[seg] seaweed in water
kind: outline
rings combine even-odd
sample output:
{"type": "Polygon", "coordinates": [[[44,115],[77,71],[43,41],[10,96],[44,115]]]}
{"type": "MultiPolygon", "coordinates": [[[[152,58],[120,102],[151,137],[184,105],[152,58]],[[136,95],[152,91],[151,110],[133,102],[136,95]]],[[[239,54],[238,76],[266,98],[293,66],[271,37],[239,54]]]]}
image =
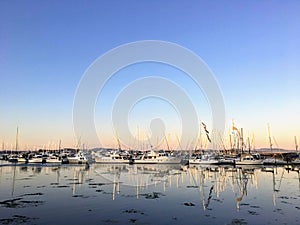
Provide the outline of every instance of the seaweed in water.
{"type": "Polygon", "coordinates": [[[196,186],[191,185],[187,186],[187,188],[199,188],[199,186],[196,186]]]}
{"type": "Polygon", "coordinates": [[[72,197],[77,198],[89,198],[89,196],[79,195],[72,195],[72,197]]]}
{"type": "Polygon", "coordinates": [[[87,185],[94,186],[98,186],[107,185],[109,184],[103,183],[90,183],[87,185]]]}
{"type": "Polygon", "coordinates": [[[44,203],[43,201],[27,201],[23,200],[25,201],[20,201],[21,205],[21,207],[26,207],[31,206],[36,207],[44,203]]]}
{"type": "Polygon", "coordinates": [[[136,223],[137,221],[137,219],[130,219],[129,221],[132,223],[136,223]]]}
{"type": "Polygon", "coordinates": [[[2,207],[11,208],[16,208],[20,205],[17,201],[21,200],[23,198],[14,198],[16,199],[11,199],[0,202],[0,205],[4,206],[2,207]]]}
{"type": "Polygon", "coordinates": [[[116,223],[120,223],[118,222],[120,221],[112,219],[108,219],[106,220],[102,220],[102,222],[107,223],[114,223],[112,224],[116,223]]]}
{"type": "Polygon", "coordinates": [[[10,208],[19,208],[32,207],[36,207],[44,203],[43,201],[33,201],[21,200],[24,198],[17,198],[13,199],[7,200],[0,202],[0,203],[3,207],[10,208]]]}
{"type": "Polygon", "coordinates": [[[37,218],[32,218],[25,216],[19,215],[15,215],[11,218],[0,219],[0,224],[7,224],[5,225],[11,224],[9,225],[14,224],[27,224],[33,221],[39,219],[37,218]]]}
{"type": "Polygon", "coordinates": [[[44,194],[40,192],[36,192],[38,193],[32,193],[20,195],[20,197],[29,196],[39,196],[44,194]]]}
{"type": "Polygon", "coordinates": [[[56,188],[69,188],[71,186],[63,185],[60,185],[56,186],[56,188]]]}
{"type": "Polygon", "coordinates": [[[71,185],[79,185],[84,183],[81,182],[72,182],[67,184],[71,185]]]}
{"type": "Polygon", "coordinates": [[[161,197],[159,196],[166,196],[163,194],[158,192],[155,192],[151,193],[141,194],[141,196],[145,196],[146,199],[156,199],[161,197]]]}
{"type": "Polygon", "coordinates": [[[144,215],[144,212],[142,212],[138,210],[132,209],[128,209],[130,210],[123,210],[123,213],[135,214],[139,214],[144,215]]]}
{"type": "Polygon", "coordinates": [[[248,223],[243,219],[233,219],[230,225],[245,225],[248,223]]]}
{"type": "Polygon", "coordinates": [[[195,206],[195,204],[190,202],[185,202],[184,205],[187,206],[195,206]]]}
{"type": "Polygon", "coordinates": [[[258,213],[254,211],[248,210],[248,213],[252,215],[260,215],[258,213]]]}

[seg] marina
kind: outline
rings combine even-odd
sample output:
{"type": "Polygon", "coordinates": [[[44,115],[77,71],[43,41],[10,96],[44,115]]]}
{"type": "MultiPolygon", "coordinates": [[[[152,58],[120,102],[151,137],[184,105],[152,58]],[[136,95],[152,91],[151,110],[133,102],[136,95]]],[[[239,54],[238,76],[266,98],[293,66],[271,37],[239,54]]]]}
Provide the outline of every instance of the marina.
{"type": "Polygon", "coordinates": [[[69,164],[54,165],[42,164],[19,164],[9,165],[1,161],[0,172],[0,224],[84,224],[88,218],[89,224],[250,224],[299,224],[300,218],[300,185],[299,166],[281,166],[245,165],[236,166],[226,165],[192,165],[183,171],[178,164],[92,164],[88,166],[69,164]]]}
{"type": "Polygon", "coordinates": [[[300,225],[300,153],[298,144],[300,136],[300,75],[300,1],[153,1],[48,1],[0,1],[0,86],[0,225],[172,225],[218,224],[223,225],[300,225]]]}

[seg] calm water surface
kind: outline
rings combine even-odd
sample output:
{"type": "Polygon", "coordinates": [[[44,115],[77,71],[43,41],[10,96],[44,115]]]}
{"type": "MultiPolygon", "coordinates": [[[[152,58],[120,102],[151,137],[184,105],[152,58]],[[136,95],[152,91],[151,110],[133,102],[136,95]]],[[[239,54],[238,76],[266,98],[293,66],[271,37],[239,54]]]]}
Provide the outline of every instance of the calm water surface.
{"type": "Polygon", "coordinates": [[[183,172],[178,165],[105,165],[93,164],[89,167],[65,165],[59,166],[23,165],[11,166],[0,166],[0,224],[158,224],[300,224],[300,184],[299,167],[290,168],[282,167],[273,168],[257,167],[192,167],[183,172]]]}

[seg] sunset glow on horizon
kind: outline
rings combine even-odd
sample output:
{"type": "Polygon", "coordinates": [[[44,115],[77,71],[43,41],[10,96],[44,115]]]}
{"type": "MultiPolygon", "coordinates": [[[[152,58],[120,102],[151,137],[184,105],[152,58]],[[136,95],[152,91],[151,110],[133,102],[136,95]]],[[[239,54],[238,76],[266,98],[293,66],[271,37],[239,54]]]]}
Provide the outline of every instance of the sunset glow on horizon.
{"type": "MultiPolygon", "coordinates": [[[[73,148],[79,143],[87,148],[111,147],[117,148],[119,138],[123,149],[149,149],[150,147],[193,150],[197,147],[220,149],[230,148],[229,134],[233,135],[232,124],[239,129],[243,128],[244,141],[250,140],[252,149],[269,148],[268,124],[270,129],[273,148],[295,150],[295,136],[300,144],[300,40],[300,2],[290,1],[284,3],[267,1],[233,1],[231,6],[225,2],[171,1],[162,2],[140,1],[98,1],[89,4],[67,1],[61,2],[1,1],[0,6],[0,22],[1,26],[0,41],[0,74],[1,86],[0,91],[1,113],[0,141],[3,149],[9,150],[15,149],[16,129],[19,128],[19,150],[41,149],[57,149],[61,139],[63,148],[73,148]],[[204,89],[186,73],[177,67],[157,62],[140,62],[125,66],[110,76],[98,94],[93,108],[95,129],[99,138],[99,142],[90,141],[88,129],[79,131],[73,126],[75,97],[84,76],[93,63],[113,49],[126,44],[145,40],[156,40],[173,43],[186,49],[201,58],[213,75],[221,92],[225,107],[225,132],[213,130],[214,121],[211,103],[204,89]],[[153,88],[164,89],[157,85],[165,82],[179,92],[172,95],[177,102],[153,94],[132,103],[130,110],[118,113],[126,115],[128,127],[131,136],[122,135],[122,131],[114,126],[113,110],[121,96],[132,87],[137,95],[146,89],[143,85],[133,86],[138,82],[150,83],[149,78],[153,79],[153,88]],[[182,138],[182,125],[186,123],[185,113],[190,110],[184,97],[188,97],[195,111],[197,132],[201,131],[201,135],[194,136],[192,131],[182,138]],[[205,123],[212,141],[210,145],[201,122],[205,123]]],[[[100,68],[99,73],[104,73],[106,68],[100,68]]]]}

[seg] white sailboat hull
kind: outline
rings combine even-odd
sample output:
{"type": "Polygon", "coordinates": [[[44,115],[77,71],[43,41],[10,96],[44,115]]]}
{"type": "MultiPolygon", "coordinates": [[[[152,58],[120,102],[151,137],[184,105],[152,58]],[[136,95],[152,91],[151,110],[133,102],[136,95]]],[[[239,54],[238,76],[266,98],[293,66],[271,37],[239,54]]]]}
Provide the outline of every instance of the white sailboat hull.
{"type": "Polygon", "coordinates": [[[109,157],[96,157],[95,160],[96,163],[111,164],[125,164],[123,163],[127,164],[131,161],[130,160],[120,159],[113,159],[109,157]]]}
{"type": "Polygon", "coordinates": [[[217,160],[211,159],[205,160],[207,159],[190,159],[189,162],[189,164],[219,164],[219,161],[217,160]]]}
{"type": "Polygon", "coordinates": [[[263,165],[263,160],[240,160],[242,161],[237,161],[235,162],[237,166],[238,165],[263,165]]]}

